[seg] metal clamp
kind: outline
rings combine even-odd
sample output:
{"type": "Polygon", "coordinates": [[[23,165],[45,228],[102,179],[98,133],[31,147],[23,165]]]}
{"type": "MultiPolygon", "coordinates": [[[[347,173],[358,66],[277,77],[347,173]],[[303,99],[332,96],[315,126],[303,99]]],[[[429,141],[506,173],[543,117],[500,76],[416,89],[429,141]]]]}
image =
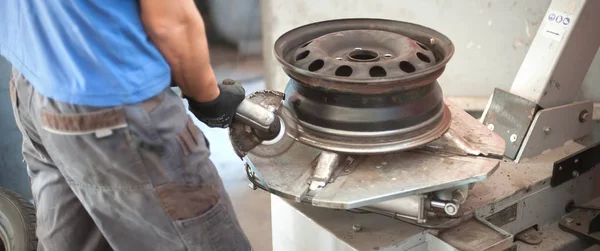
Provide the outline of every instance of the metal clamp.
{"type": "Polygon", "coordinates": [[[557,186],[590,170],[596,166],[600,161],[600,142],[599,142],[580,151],[555,162],[553,168],[553,173],[551,179],[551,186],[553,187],[557,186]]]}

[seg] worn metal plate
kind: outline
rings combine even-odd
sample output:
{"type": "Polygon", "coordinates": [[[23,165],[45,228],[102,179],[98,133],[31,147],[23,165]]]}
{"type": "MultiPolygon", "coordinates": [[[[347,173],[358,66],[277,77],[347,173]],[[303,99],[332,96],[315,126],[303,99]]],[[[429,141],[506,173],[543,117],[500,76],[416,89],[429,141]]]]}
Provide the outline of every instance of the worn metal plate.
{"type": "Polygon", "coordinates": [[[285,154],[274,158],[261,157],[252,155],[247,156],[248,161],[252,163],[270,191],[271,192],[282,197],[299,201],[303,199],[309,187],[308,179],[312,176],[313,171],[310,167],[314,159],[320,154],[320,150],[301,144],[293,144],[285,154]]]}
{"type": "Polygon", "coordinates": [[[554,187],[559,185],[588,171],[597,165],[600,161],[600,142],[592,146],[586,148],[574,154],[570,155],[555,162],[553,166],[553,172],[551,180],[551,186],[554,187]]]}
{"type": "MultiPolygon", "coordinates": [[[[555,188],[548,188],[548,194],[536,188],[536,184],[542,185],[551,175],[551,163],[584,148],[579,143],[572,142],[560,148],[551,150],[524,163],[515,163],[511,161],[502,162],[499,168],[490,178],[478,183],[469,192],[469,196],[461,208],[465,211],[487,211],[480,216],[484,218],[491,215],[487,209],[495,208],[497,212],[518,202],[520,207],[517,218],[504,227],[506,230],[504,236],[538,224],[542,231],[543,242],[535,247],[519,242],[513,243],[521,250],[582,250],[587,246],[573,235],[559,229],[558,222],[547,227],[543,227],[560,219],[554,217],[555,212],[548,216],[546,211],[557,211],[559,216],[564,214],[564,199],[572,199],[576,201],[587,201],[590,195],[580,196],[589,193],[591,186],[585,185],[591,173],[579,176],[577,180],[573,180],[573,187],[568,183],[560,187],[559,191],[555,188]],[[538,197],[536,200],[523,197],[529,195],[538,197]],[[523,225],[516,227],[511,225],[523,225]]],[[[400,221],[374,214],[351,213],[344,210],[333,210],[315,207],[305,203],[284,202],[276,196],[272,196],[273,205],[281,205],[272,209],[275,224],[273,229],[274,237],[280,248],[275,250],[391,250],[409,250],[424,241],[420,234],[428,231],[400,221]],[[360,232],[352,231],[353,224],[360,224],[364,229],[360,232]]],[[[463,228],[454,228],[455,232],[445,234],[441,240],[448,242],[454,241],[453,245],[464,247],[473,243],[473,247],[481,247],[480,243],[485,241],[487,237],[482,237],[481,242],[474,242],[476,236],[483,236],[478,232],[468,231],[471,227],[465,224],[463,228]]],[[[500,240],[497,233],[490,232],[490,239],[500,240]]],[[[446,250],[433,248],[416,248],[413,250],[446,250]]],[[[508,238],[507,242],[512,244],[512,238],[508,238]]]]}
{"type": "Polygon", "coordinates": [[[445,155],[441,153],[411,151],[387,155],[370,156],[363,160],[352,173],[344,177],[338,177],[335,182],[327,185],[312,198],[312,204],[316,206],[335,208],[353,208],[365,206],[378,202],[421,193],[429,192],[483,180],[498,166],[499,160],[480,157],[457,156],[445,155]]]}
{"type": "Polygon", "coordinates": [[[519,233],[515,235],[515,240],[516,240],[532,245],[539,245],[543,240],[541,235],[536,228],[537,227],[532,227],[519,233]]]}
{"type": "Polygon", "coordinates": [[[600,210],[598,210],[600,207],[600,196],[590,201],[584,205],[584,207],[597,209],[597,210],[581,209],[577,209],[562,218],[559,223],[560,228],[566,231],[570,232],[579,236],[590,238],[600,242],[600,231],[590,232],[590,222],[596,217],[600,214],[600,210]]]}
{"type": "Polygon", "coordinates": [[[426,145],[425,148],[432,149],[437,149],[444,152],[462,155],[484,156],[491,157],[501,157],[504,155],[505,147],[504,139],[488,129],[477,120],[446,98],[445,102],[452,115],[452,119],[450,127],[443,136],[439,139],[426,145]]]}
{"type": "Polygon", "coordinates": [[[334,208],[356,208],[382,201],[432,191],[483,180],[495,170],[500,161],[497,157],[502,155],[504,143],[502,139],[466,113],[448,102],[453,118],[449,132],[451,136],[443,136],[448,144],[436,144],[422,149],[381,155],[364,156],[356,159],[357,162],[350,173],[343,172],[323,188],[315,193],[311,198],[306,197],[308,186],[308,179],[312,174],[312,163],[321,151],[296,142],[285,154],[268,158],[249,154],[248,158],[256,168],[272,193],[299,201],[310,201],[316,206],[334,208]],[[478,155],[473,157],[469,153],[478,155]],[[495,158],[483,157],[487,155],[495,158]]]}
{"type": "Polygon", "coordinates": [[[487,221],[496,226],[501,227],[511,222],[516,220],[517,216],[518,203],[513,205],[508,207],[486,218],[487,221]]]}
{"type": "Polygon", "coordinates": [[[496,88],[483,115],[483,124],[501,136],[505,140],[506,146],[504,155],[511,159],[515,159],[522,144],[525,136],[535,114],[539,109],[538,105],[526,99],[500,89],[496,88]]]}
{"type": "Polygon", "coordinates": [[[592,131],[592,122],[593,101],[586,101],[540,110],[536,115],[528,131],[523,144],[515,160],[519,161],[524,158],[528,158],[536,156],[546,150],[559,147],[568,141],[578,139],[590,134],[592,131]],[[588,112],[587,119],[580,121],[580,117],[583,112],[588,112]]]}
{"type": "Polygon", "coordinates": [[[458,226],[442,232],[439,234],[439,238],[460,250],[504,250],[510,248],[512,245],[512,238],[513,236],[501,230],[490,225],[489,223],[480,221],[477,219],[472,219],[466,222],[465,222],[458,226]]]}

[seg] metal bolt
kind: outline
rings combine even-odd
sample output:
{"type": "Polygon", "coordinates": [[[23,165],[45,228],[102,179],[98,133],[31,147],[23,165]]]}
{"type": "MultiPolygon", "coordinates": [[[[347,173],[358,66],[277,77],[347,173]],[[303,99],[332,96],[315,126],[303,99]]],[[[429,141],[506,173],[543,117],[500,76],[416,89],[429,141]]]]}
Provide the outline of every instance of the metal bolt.
{"type": "Polygon", "coordinates": [[[579,159],[575,159],[574,162],[574,163],[578,163],[579,161],[579,159]]]}
{"type": "Polygon", "coordinates": [[[343,58],[341,57],[336,57],[337,60],[343,60],[343,58]]]}
{"type": "Polygon", "coordinates": [[[589,118],[589,112],[587,110],[583,110],[580,114],[579,119],[579,121],[583,123],[584,122],[589,118]]]}
{"type": "Polygon", "coordinates": [[[575,220],[572,218],[565,218],[565,222],[568,224],[570,224],[575,220]]]}
{"type": "Polygon", "coordinates": [[[352,228],[354,232],[358,232],[362,231],[363,228],[362,227],[360,224],[356,224],[352,226],[352,228]]]}
{"type": "Polygon", "coordinates": [[[561,166],[559,166],[558,170],[561,171],[563,170],[563,167],[561,166]]]}
{"type": "Polygon", "coordinates": [[[551,130],[551,128],[549,127],[545,127],[544,130],[545,134],[550,134],[551,130]]]}
{"type": "Polygon", "coordinates": [[[435,38],[430,38],[430,44],[432,45],[437,43],[435,42],[437,42],[435,38]]]}
{"type": "Polygon", "coordinates": [[[492,130],[493,131],[495,127],[494,124],[488,124],[488,126],[487,126],[489,130],[492,130]]]}
{"type": "Polygon", "coordinates": [[[514,143],[515,142],[516,142],[518,137],[517,136],[516,134],[512,134],[510,137],[510,141],[514,143]]]}
{"type": "Polygon", "coordinates": [[[575,171],[572,172],[572,176],[574,177],[578,177],[579,176],[579,172],[575,170],[575,171]]]}
{"type": "Polygon", "coordinates": [[[444,207],[444,209],[445,213],[451,216],[453,216],[457,214],[458,210],[457,206],[455,204],[451,203],[447,203],[444,207]]]}

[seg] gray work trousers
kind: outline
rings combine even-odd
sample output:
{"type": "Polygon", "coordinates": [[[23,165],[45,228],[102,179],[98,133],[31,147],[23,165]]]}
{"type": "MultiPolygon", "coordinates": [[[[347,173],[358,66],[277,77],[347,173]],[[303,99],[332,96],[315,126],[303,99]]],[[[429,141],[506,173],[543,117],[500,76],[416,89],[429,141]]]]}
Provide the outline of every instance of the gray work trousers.
{"type": "Polygon", "coordinates": [[[208,142],[189,117],[180,98],[169,89],[152,98],[137,104],[106,108],[75,105],[56,101],[39,94],[18,71],[13,70],[10,87],[16,121],[23,135],[23,155],[26,161],[36,208],[38,245],[38,251],[145,250],[251,250],[249,243],[240,227],[228,196],[213,164],[209,159],[208,142]]]}

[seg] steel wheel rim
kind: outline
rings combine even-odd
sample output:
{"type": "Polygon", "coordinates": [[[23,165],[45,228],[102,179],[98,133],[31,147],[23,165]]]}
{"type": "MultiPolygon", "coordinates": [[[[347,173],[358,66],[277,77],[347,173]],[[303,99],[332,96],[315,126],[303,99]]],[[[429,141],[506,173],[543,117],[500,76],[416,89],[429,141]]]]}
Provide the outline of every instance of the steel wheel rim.
{"type": "Polygon", "coordinates": [[[443,72],[446,64],[453,55],[454,47],[451,41],[439,32],[419,25],[397,21],[377,19],[339,19],[311,24],[294,29],[281,36],[275,43],[275,56],[282,65],[285,72],[291,79],[286,90],[285,106],[294,112],[295,117],[288,122],[297,124],[299,130],[297,140],[311,146],[330,151],[355,154],[374,154],[411,149],[433,141],[445,133],[450,124],[450,114],[444,104],[442,91],[436,80],[443,72]]]}

